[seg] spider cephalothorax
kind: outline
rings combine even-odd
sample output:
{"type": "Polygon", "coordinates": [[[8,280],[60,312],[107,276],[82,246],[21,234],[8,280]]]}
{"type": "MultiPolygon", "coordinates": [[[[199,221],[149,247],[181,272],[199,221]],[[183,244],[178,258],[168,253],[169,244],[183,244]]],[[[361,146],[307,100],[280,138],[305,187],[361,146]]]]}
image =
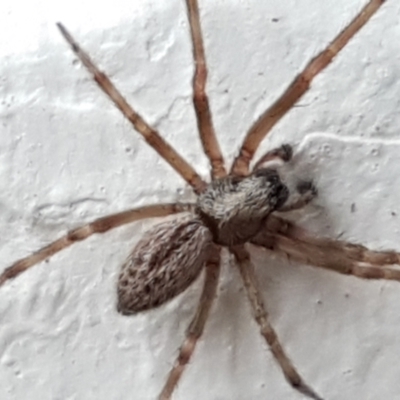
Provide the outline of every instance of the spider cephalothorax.
{"type": "Polygon", "coordinates": [[[207,187],[205,191],[200,194],[197,201],[197,211],[204,224],[210,229],[215,243],[225,246],[231,246],[245,243],[261,229],[264,221],[270,213],[281,207],[288,199],[289,191],[286,185],[282,182],[276,169],[267,168],[257,170],[247,177],[228,177],[212,181],[207,187]]]}

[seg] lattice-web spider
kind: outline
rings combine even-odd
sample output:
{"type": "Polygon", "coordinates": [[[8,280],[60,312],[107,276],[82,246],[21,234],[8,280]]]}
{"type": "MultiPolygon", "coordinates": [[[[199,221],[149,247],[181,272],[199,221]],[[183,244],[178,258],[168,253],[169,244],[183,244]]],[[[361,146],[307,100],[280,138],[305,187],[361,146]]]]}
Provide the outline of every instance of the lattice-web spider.
{"type": "Polygon", "coordinates": [[[187,0],[187,4],[196,69],[193,81],[194,103],[201,141],[211,164],[212,184],[207,184],[183,158],[158,135],[127,103],[110,81],[92,62],[60,23],[59,28],[77,56],[94,76],[96,81],[144,138],[192,187],[198,198],[197,204],[167,204],[146,206],[98,219],[82,227],[73,230],[63,237],[31,255],[18,261],[4,271],[0,278],[1,284],[74,243],[85,239],[95,233],[101,233],[140,219],[187,212],[184,216],[155,226],[144,235],[124,264],[118,283],[118,310],[124,314],[131,314],[158,306],[186,289],[199,276],[204,266],[205,276],[200,302],[174,366],[160,395],[161,400],[170,398],[204,328],[217,288],[220,266],[220,246],[227,246],[235,258],[257,322],[263,335],[288,382],[297,390],[312,399],[322,399],[300,376],[285,353],[269,321],[245,243],[249,242],[303,263],[369,279],[389,279],[400,280],[400,271],[386,267],[399,261],[398,253],[391,252],[375,252],[358,245],[312,237],[302,229],[276,215],[275,211],[289,211],[306,205],[316,193],[310,182],[297,182],[294,186],[287,181],[278,164],[291,161],[291,147],[286,145],[266,153],[249,170],[249,165],[260,143],[272,128],[308,89],[312,79],[330,63],[333,58],[378,9],[384,1],[371,0],[360,13],[332,42],[328,48],[312,60],[272,106],[266,110],[248,132],[228,175],[213,127],[211,115],[205,90],[207,72],[196,0],[187,0]]]}

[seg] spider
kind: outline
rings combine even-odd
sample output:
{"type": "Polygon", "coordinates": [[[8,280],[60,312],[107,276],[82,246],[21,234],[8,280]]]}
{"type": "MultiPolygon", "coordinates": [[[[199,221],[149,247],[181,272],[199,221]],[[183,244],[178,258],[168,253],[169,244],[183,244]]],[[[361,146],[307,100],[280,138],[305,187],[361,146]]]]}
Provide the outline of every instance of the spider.
{"type": "Polygon", "coordinates": [[[217,290],[220,268],[220,250],[225,246],[234,256],[256,320],[261,332],[284,376],[292,387],[311,399],[323,399],[304,380],[290,360],[270,323],[246,243],[261,247],[295,261],[367,279],[383,279],[400,280],[400,271],[387,266],[399,262],[399,255],[394,252],[376,252],[359,245],[312,236],[303,229],[278,214],[305,207],[317,193],[310,181],[291,182],[283,165],[292,162],[292,147],[286,144],[265,153],[249,168],[254,155],[261,142],[277,123],[296,103],[308,89],[316,75],[325,68],[347,43],[383,4],[385,0],[371,0],[345,29],[332,41],[328,48],[311,60],[300,75],[296,77],[278,100],[264,112],[247,133],[239,152],[228,173],[213,127],[212,117],[205,90],[207,73],[197,0],[186,0],[196,70],[193,80],[193,100],[202,145],[211,165],[211,182],[207,183],[196,172],[125,100],[106,75],[98,69],[62,24],[58,27],[76,55],[93,75],[97,83],[150,145],[186,180],[197,196],[197,203],[157,204],[134,209],[101,218],[73,230],[54,242],[6,268],[0,277],[0,285],[73,244],[89,237],[141,219],[167,216],[183,213],[174,219],[158,224],[147,232],[135,247],[123,265],[118,282],[117,308],[120,313],[129,315],[157,307],[183,292],[204,272],[203,288],[197,309],[175,363],[160,394],[160,399],[170,399],[204,329],[217,290]]]}

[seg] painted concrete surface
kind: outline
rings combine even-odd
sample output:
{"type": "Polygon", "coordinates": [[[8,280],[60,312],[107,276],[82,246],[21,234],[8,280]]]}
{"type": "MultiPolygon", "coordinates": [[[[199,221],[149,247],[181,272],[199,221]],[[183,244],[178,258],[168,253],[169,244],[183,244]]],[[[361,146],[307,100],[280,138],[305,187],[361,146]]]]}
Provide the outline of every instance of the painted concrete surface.
{"type": "MultiPolygon", "coordinates": [[[[54,22],[62,21],[117,85],[134,107],[171,142],[204,177],[208,176],[207,161],[200,148],[191,101],[192,56],[183,1],[115,1],[102,4],[85,0],[64,2],[3,0],[0,6],[0,120],[0,251],[1,269],[84,222],[138,205],[194,198],[180,177],[149,148],[96,86],[59,35],[54,22]]],[[[115,280],[122,262],[145,228],[155,222],[147,220],[77,244],[0,288],[0,398],[9,400],[34,399],[48,400],[155,399],[174,360],[198,298],[201,281],[166,306],[131,318],[120,316],[115,309],[115,280]]],[[[312,89],[274,130],[262,149],[290,141],[297,149],[297,173],[311,177],[319,188],[319,197],[309,208],[294,216],[318,236],[340,237],[378,249],[400,249],[399,167],[400,135],[400,54],[398,50],[400,3],[390,0],[313,85],[312,89]]],[[[251,250],[271,318],[288,353],[304,378],[325,400],[376,399],[400,399],[400,315],[400,282],[369,282],[287,262],[255,249],[251,250]]],[[[237,0],[228,2],[200,1],[209,73],[208,89],[216,128],[226,158],[231,162],[248,127],[280,93],[301,68],[347,24],[366,1],[351,0],[266,2],[237,0]]],[[[257,331],[236,270],[226,258],[219,294],[206,329],[174,398],[187,400],[296,399],[304,398],[289,387],[257,331]]]]}

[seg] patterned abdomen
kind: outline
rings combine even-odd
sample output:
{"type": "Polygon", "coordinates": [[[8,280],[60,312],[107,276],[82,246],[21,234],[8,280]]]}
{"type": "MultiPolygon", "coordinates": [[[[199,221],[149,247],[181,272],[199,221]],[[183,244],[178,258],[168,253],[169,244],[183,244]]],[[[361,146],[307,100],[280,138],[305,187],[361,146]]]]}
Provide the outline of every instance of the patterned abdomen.
{"type": "Polygon", "coordinates": [[[155,226],[145,233],[123,265],[118,281],[118,301],[117,308],[120,313],[127,315],[153,308],[162,304],[184,291],[199,275],[208,255],[212,241],[212,237],[209,231],[195,215],[190,214],[155,226]]]}

